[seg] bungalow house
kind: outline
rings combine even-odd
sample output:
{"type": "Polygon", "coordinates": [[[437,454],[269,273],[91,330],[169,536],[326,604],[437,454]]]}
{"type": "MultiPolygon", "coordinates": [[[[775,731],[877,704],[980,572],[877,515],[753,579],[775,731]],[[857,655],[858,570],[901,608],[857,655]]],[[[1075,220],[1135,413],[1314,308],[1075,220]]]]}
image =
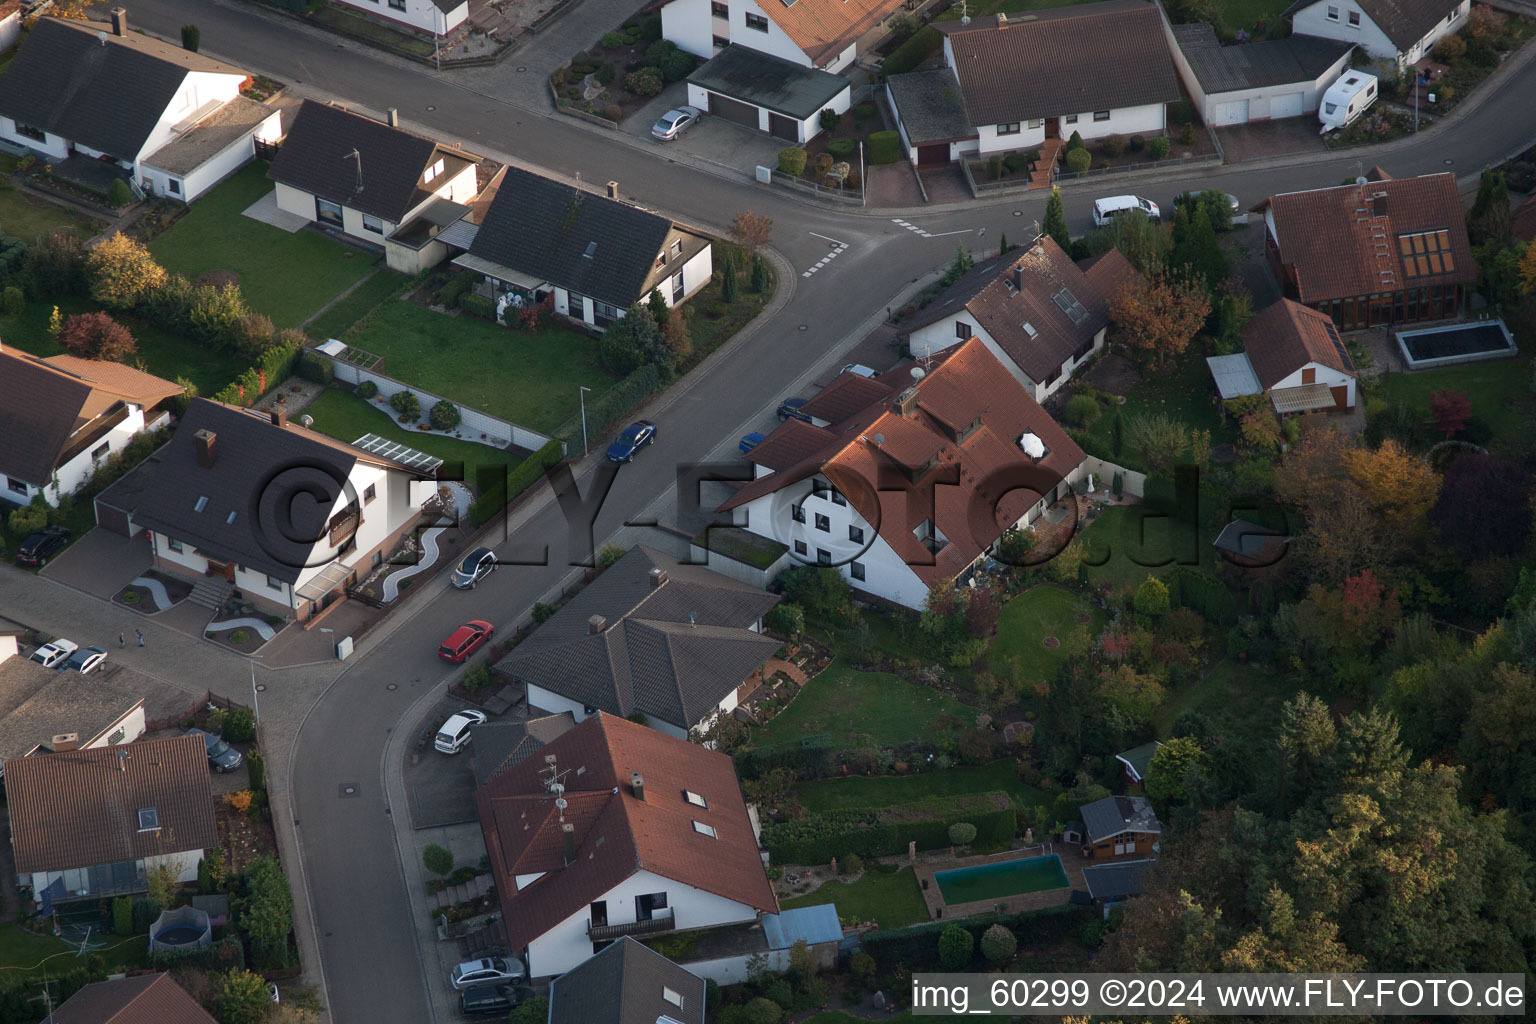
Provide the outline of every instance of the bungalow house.
{"type": "Polygon", "coordinates": [[[920,166],[1026,150],[1041,150],[1049,165],[1075,131],[1085,140],[1112,135],[1160,135],[1166,128],[1166,104],[1181,99],[1179,82],[1159,8],[1143,0],[1107,0],[1075,6],[933,23],[943,35],[944,64],[953,81],[927,71],[907,89],[905,76],[891,76],[898,83],[889,92],[909,156],[920,166]],[[944,99],[958,95],[968,133],[958,138],[958,115],[944,99]],[[941,114],[942,130],[927,123],[941,114]],[[905,125],[910,114],[915,122],[913,132],[905,125]]]}
{"type": "Polygon", "coordinates": [[[382,0],[333,0],[351,11],[360,12],[369,19],[438,39],[450,35],[468,19],[470,12],[469,0],[382,0]]]}
{"type": "Polygon", "coordinates": [[[730,757],[600,711],[545,746],[539,755],[510,768],[475,793],[510,950],[525,954],[531,978],[562,975],[624,936],[681,934],[728,924],[750,924],[779,909],[730,757]]]}
{"type": "Polygon", "coordinates": [[[397,111],[389,110],[387,123],[332,105],[305,99],[267,175],[276,185],[276,202],[279,209],[315,223],[339,230],[349,237],[384,249],[390,268],[412,275],[443,260],[448,250],[436,237],[441,230],[463,218],[479,190],[477,182],[478,156],[399,128],[397,111]]]}
{"type": "Polygon", "coordinates": [[[284,412],[261,413],[195,398],[168,444],[95,498],[96,523],[130,538],[147,532],[156,568],[198,581],[191,599],[216,609],[232,586],[262,613],[313,622],[316,615],[342,598],[346,588],[381,562],[417,520],[418,508],[410,492],[413,481],[430,478],[435,464],[411,458],[419,453],[384,444],[410,465],[359,447],[377,439],[368,434],[353,446],[288,421],[284,412]]]}
{"type": "Polygon", "coordinates": [[[1399,68],[1410,66],[1429,55],[1435,41],[1464,27],[1470,12],[1470,0],[1297,0],[1282,15],[1290,18],[1293,34],[1345,41],[1358,46],[1373,58],[1395,60],[1399,68]]]}
{"type": "Polygon", "coordinates": [[[1112,301],[1122,289],[1138,287],[1144,279],[1117,249],[1078,264],[1049,237],[1043,235],[1021,253],[975,268],[923,310],[908,325],[908,342],[913,358],[922,359],[977,337],[1036,402],[1043,402],[1069,380],[1075,370],[1104,348],[1112,301]]]}
{"type": "Polygon", "coordinates": [[[1127,784],[1140,784],[1144,782],[1148,766],[1157,749],[1164,745],[1156,740],[1116,755],[1116,760],[1121,763],[1123,776],[1127,784]]]}
{"type": "Polygon", "coordinates": [[[113,7],[110,25],[47,17],[38,20],[0,81],[0,140],[33,151],[58,174],[104,193],[118,177],[155,196],[191,201],[254,158],[256,141],[273,142],[281,135],[279,111],[241,95],[240,88],[251,77],[245,70],[143,34],[129,33],[125,9],[113,7]]]}
{"type": "Polygon", "coordinates": [[[1478,277],[1465,227],[1465,216],[1454,174],[1447,172],[1402,179],[1362,180],[1355,184],[1273,195],[1252,209],[1264,216],[1266,256],[1285,296],[1329,316],[1339,330],[1350,331],[1385,325],[1455,318],[1461,313],[1468,288],[1478,277]]]}
{"type": "Polygon", "coordinates": [[[681,739],[707,729],[720,714],[729,714],[758,683],[757,672],[778,648],[780,642],[760,633],[763,616],[780,598],[699,566],[683,564],[656,550],[638,545],[605,571],[496,664],[497,669],[526,685],[528,704],[548,711],[569,713],[579,722],[600,711],[628,718],[641,715],[650,727],[681,739]]]}
{"type": "Polygon", "coordinates": [[[618,184],[609,182],[606,197],[513,167],[507,167],[478,225],[459,224],[447,236],[449,243],[466,251],[452,262],[482,276],[500,310],[541,301],[552,295],[555,312],[598,329],[623,316],[627,307],[659,290],[668,306],[676,306],[712,280],[712,253],[709,237],[618,199],[618,184]]]}
{"type": "Polygon", "coordinates": [[[705,980],[680,967],[666,957],[628,936],[617,940],[553,982],[550,986],[548,1024],[635,1024],[667,1021],[671,1024],[705,1024],[705,980]]]}
{"type": "Polygon", "coordinates": [[[1244,353],[1209,358],[1223,399],[1265,393],[1278,414],[1350,410],[1355,405],[1357,382],[1354,364],[1331,319],[1325,314],[1289,299],[1281,299],[1256,315],[1243,330],[1244,353]]]}
{"type": "Polygon", "coordinates": [[[44,904],[146,891],[148,872],[164,866],[172,870],[180,883],[195,880],[205,849],[219,845],[205,744],[200,736],[185,735],[98,749],[65,751],[11,760],[5,764],[5,781],[16,882],[44,904]]]}
{"type": "Polygon", "coordinates": [[[40,358],[0,345],[0,437],[7,439],[0,447],[0,498],[23,506],[39,495],[51,506],[83,485],[110,456],[121,452],[137,434],[169,423],[168,401],[183,392],[184,387],[119,363],[84,359],[68,355],[40,358]]]}
{"type": "Polygon", "coordinates": [[[1353,43],[1296,34],[1286,38],[1222,46],[1209,22],[1165,26],[1170,38],[1174,61],[1203,121],[1213,127],[1298,116],[1316,112],[1323,95],[1349,65],[1353,43]]]}
{"type": "Polygon", "coordinates": [[[750,50],[804,67],[837,74],[851,66],[858,55],[861,37],[870,45],[881,37],[871,32],[904,7],[902,0],[762,0],[672,0],[661,7],[663,36],[684,50],[707,60],[728,47],[750,50]]]}
{"type": "Polygon", "coordinates": [[[1149,801],[1140,796],[1111,796],[1082,806],[1080,810],[1081,820],[1074,822],[1064,831],[1063,840],[1082,844],[1082,856],[1096,861],[1156,851],[1162,828],[1149,801]]]}
{"type": "Polygon", "coordinates": [[[807,409],[813,423],[789,418],[746,456],[756,466],[755,475],[716,511],[732,511],[736,525],[789,547],[802,562],[836,567],[858,591],[913,609],[923,609],[930,587],[952,584],[974,568],[1009,528],[1030,524],[1083,476],[1085,455],[979,338],[941,351],[898,392],[881,380],[878,389],[841,383],[853,374],[843,374],[807,409]]]}
{"type": "Polygon", "coordinates": [[[215,1019],[167,973],[157,973],[115,978],[85,985],[51,1011],[50,1024],[143,1024],[148,1021],[157,1024],[217,1024],[215,1019]]]}

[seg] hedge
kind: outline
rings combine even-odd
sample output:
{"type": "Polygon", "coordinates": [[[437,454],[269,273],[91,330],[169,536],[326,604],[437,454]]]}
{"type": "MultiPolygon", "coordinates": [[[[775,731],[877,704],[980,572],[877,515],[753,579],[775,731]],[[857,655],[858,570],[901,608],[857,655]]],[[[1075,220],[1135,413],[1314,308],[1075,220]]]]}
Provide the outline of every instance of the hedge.
{"type": "Polygon", "coordinates": [[[868,156],[871,165],[896,163],[900,157],[899,133],[894,130],[872,132],[869,137],[868,156]]]}
{"type": "Polygon", "coordinates": [[[977,940],[991,925],[1000,923],[1012,929],[1022,929],[1032,942],[1045,943],[1076,935],[1089,920],[1096,918],[1098,911],[1093,907],[1064,904],[1035,911],[1028,911],[1013,915],[980,914],[966,919],[942,919],[898,929],[882,930],[864,935],[861,940],[861,949],[883,965],[899,963],[907,966],[937,962],[937,937],[945,928],[956,924],[968,930],[977,940]]]}
{"type": "Polygon", "coordinates": [[[836,755],[842,747],[808,738],[797,743],[756,747],[738,752],[734,756],[738,778],[745,780],[756,780],[778,768],[789,768],[800,780],[811,780],[823,778],[829,775],[836,755]]]}
{"type": "Polygon", "coordinates": [[[307,351],[298,340],[277,344],[261,353],[258,365],[250,367],[235,381],[211,396],[216,401],[246,407],[253,405],[258,399],[275,388],[293,373],[302,355],[307,351]]]}
{"type": "Polygon", "coordinates": [[[462,293],[458,300],[460,308],[465,312],[494,322],[496,318],[496,303],[492,300],[473,291],[462,293]]]}
{"type": "Polygon", "coordinates": [[[762,830],[762,845],[777,863],[822,864],[851,853],[867,858],[904,854],[912,841],[922,850],[948,847],[948,826],[963,821],[977,826],[977,843],[1007,843],[1015,833],[1016,822],[1008,793],[993,792],[957,797],[940,797],[879,809],[849,809],[810,815],[792,821],[766,824],[762,830]]]}
{"type": "Polygon", "coordinates": [[[471,505],[469,511],[472,522],[477,526],[482,525],[501,513],[510,501],[529,487],[551,467],[564,459],[560,442],[552,440],[537,452],[519,464],[494,483],[482,488],[482,493],[471,505]]]}
{"type": "MultiPolygon", "coordinates": [[[[596,398],[587,400],[585,406],[587,439],[591,441],[601,435],[608,426],[629,414],[631,410],[660,386],[660,373],[654,364],[647,364],[635,370],[613,387],[596,398]]],[[[583,431],[582,417],[579,412],[555,431],[554,436],[567,441],[580,441],[583,431]]]]}
{"type": "Polygon", "coordinates": [[[887,76],[903,73],[912,70],[920,65],[942,46],[942,37],[937,29],[930,25],[922,28],[885,58],[881,66],[882,73],[887,76]]]}
{"type": "Polygon", "coordinates": [[[1217,578],[1207,573],[1184,566],[1179,566],[1163,578],[1169,589],[1171,606],[1189,608],[1200,613],[1209,623],[1231,625],[1237,621],[1238,613],[1237,601],[1231,591],[1217,578]]]}

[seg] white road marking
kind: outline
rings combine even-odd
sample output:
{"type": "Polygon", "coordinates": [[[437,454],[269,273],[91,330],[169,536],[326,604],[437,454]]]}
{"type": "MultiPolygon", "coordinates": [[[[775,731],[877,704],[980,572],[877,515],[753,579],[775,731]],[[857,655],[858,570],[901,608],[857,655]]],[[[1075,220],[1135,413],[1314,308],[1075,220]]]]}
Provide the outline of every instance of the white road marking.
{"type": "Polygon", "coordinates": [[[927,238],[943,237],[962,234],[970,234],[975,233],[975,229],[965,229],[939,233],[933,233],[923,229],[905,220],[898,218],[892,218],[892,222],[916,234],[920,237],[927,238]]]}
{"type": "Polygon", "coordinates": [[[828,242],[831,246],[831,251],[819,261],[807,270],[802,273],[802,277],[809,278],[816,272],[824,267],[849,247],[848,243],[813,232],[807,232],[812,236],[828,242]]]}

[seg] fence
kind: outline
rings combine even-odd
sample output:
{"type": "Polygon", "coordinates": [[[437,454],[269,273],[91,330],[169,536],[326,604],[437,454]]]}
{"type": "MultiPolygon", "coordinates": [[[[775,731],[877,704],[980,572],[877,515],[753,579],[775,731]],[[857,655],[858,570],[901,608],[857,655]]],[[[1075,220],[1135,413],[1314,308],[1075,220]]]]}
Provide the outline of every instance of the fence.
{"type": "Polygon", "coordinates": [[[211,704],[226,710],[252,710],[245,705],[222,696],[215,695],[210,691],[205,691],[204,696],[194,701],[186,711],[177,713],[158,719],[146,719],[144,729],[145,733],[150,733],[174,728],[178,729],[188,720],[211,704]]]}
{"type": "Polygon", "coordinates": [[[776,169],[771,169],[771,179],[773,183],[852,205],[866,205],[862,187],[859,193],[851,193],[843,189],[828,187],[806,179],[794,177],[776,169]]]}
{"type": "Polygon", "coordinates": [[[1085,474],[1092,474],[1095,478],[1095,490],[1110,489],[1115,475],[1121,476],[1124,495],[1143,498],[1147,479],[1146,473],[1130,470],[1093,455],[1086,455],[1083,465],[1085,474]]]}
{"type": "MultiPolygon", "coordinates": [[[[1057,171],[1051,180],[1058,184],[1072,180],[1107,176],[1115,174],[1153,170],[1171,167],[1225,162],[1224,150],[1213,129],[1207,126],[1206,130],[1216,150],[1213,154],[1195,155],[1096,168],[1081,172],[1057,171]]],[[[971,168],[969,158],[963,158],[960,162],[967,183],[975,197],[988,193],[1002,192],[1014,189],[1028,189],[1031,182],[1023,178],[1011,181],[977,182],[971,168]]]]}

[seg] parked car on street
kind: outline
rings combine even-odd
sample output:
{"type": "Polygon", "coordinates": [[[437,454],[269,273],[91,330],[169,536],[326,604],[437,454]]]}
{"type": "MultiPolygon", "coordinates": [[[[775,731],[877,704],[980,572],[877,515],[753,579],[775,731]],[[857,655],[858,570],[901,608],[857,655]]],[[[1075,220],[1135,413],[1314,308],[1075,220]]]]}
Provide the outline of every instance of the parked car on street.
{"type": "Polygon", "coordinates": [[[475,710],[464,710],[451,715],[435,735],[434,747],[437,751],[447,754],[456,754],[470,743],[472,729],[475,725],[484,724],[487,719],[485,713],[475,710]]]}
{"type": "Polygon", "coordinates": [[[67,639],[59,638],[40,647],[29,656],[29,660],[41,665],[46,668],[53,668],[61,665],[78,649],[78,645],[67,639]]]}
{"type": "Polygon", "coordinates": [[[482,547],[469,552],[461,561],[452,576],[452,585],[458,589],[473,589],[479,581],[492,572],[498,566],[493,549],[486,547],[482,547]]]}
{"type": "Polygon", "coordinates": [[[702,115],[702,111],[695,107],[685,105],[669,110],[661,116],[652,128],[652,136],[663,141],[670,141],[675,139],[698,122],[702,115]]]}
{"type": "Polygon", "coordinates": [[[652,443],[656,435],[656,426],[653,422],[641,420],[628,426],[609,447],[607,451],[607,457],[610,461],[622,463],[631,461],[640,449],[652,443]]]}
{"type": "Polygon", "coordinates": [[[470,620],[452,633],[440,646],[438,654],[444,659],[455,664],[462,663],[494,634],[494,626],[485,620],[470,620]]]}
{"type": "Polygon", "coordinates": [[[1140,213],[1153,220],[1160,220],[1160,210],[1157,204],[1148,199],[1133,195],[1121,195],[1096,199],[1093,205],[1093,220],[1096,226],[1102,227],[1108,225],[1114,216],[1125,213],[1140,213]]]}
{"type": "Polygon", "coordinates": [[[751,432],[741,438],[738,447],[742,454],[748,454],[765,440],[765,435],[759,432],[751,432]]]}
{"type": "Polygon", "coordinates": [[[199,735],[205,744],[209,764],[213,771],[220,773],[227,773],[237,770],[243,762],[243,756],[222,738],[200,729],[188,729],[185,735],[199,735]]]}
{"type": "Polygon", "coordinates": [[[453,988],[461,991],[482,985],[499,984],[523,980],[527,972],[520,960],[504,957],[492,957],[460,963],[452,969],[450,978],[453,988]]]}
{"type": "Polygon", "coordinates": [[[107,651],[98,645],[84,648],[79,648],[68,657],[58,668],[62,671],[75,671],[83,675],[88,674],[97,668],[107,657],[107,651]]]}
{"type": "Polygon", "coordinates": [[[20,565],[40,567],[46,566],[49,560],[67,545],[71,536],[71,530],[61,526],[50,526],[26,537],[18,548],[17,561],[20,565]]]}

